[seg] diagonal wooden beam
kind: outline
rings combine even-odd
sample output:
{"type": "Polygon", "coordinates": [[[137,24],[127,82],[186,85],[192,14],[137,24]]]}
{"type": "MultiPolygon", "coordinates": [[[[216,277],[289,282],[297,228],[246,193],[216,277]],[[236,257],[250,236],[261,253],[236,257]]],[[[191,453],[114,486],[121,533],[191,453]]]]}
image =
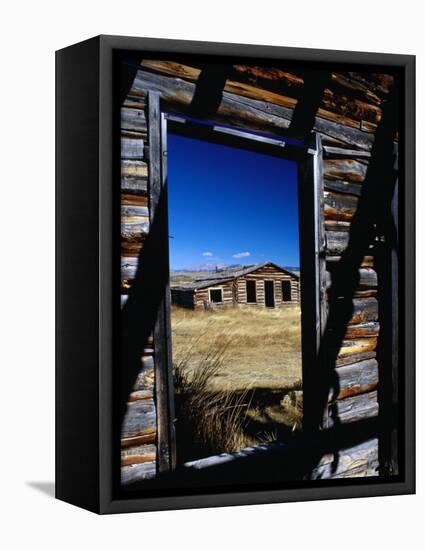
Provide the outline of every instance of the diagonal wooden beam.
{"type": "Polygon", "coordinates": [[[205,118],[216,113],[221,102],[225,84],[232,66],[217,64],[208,64],[203,67],[197,81],[196,88],[190,107],[190,114],[195,117],[200,117],[205,118]]]}
{"type": "Polygon", "coordinates": [[[295,137],[303,141],[307,141],[310,134],[314,127],[315,119],[323,97],[325,88],[327,87],[331,79],[331,72],[320,70],[310,70],[303,73],[304,85],[300,93],[298,101],[296,105],[288,132],[293,137],[295,137]]]}

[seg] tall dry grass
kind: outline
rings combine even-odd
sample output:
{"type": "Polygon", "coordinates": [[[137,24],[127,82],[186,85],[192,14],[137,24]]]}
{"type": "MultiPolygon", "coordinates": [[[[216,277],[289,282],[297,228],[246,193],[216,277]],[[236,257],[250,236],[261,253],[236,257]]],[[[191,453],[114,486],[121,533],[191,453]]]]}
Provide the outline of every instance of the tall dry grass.
{"type": "Polygon", "coordinates": [[[226,345],[219,349],[212,348],[200,359],[196,369],[189,368],[189,357],[180,360],[174,367],[174,381],[176,394],[179,448],[183,451],[183,459],[224,452],[233,452],[257,442],[245,433],[245,429],[248,418],[247,414],[251,404],[248,388],[242,392],[220,391],[211,391],[212,381],[222,367],[226,352],[226,345]]]}
{"type": "Polygon", "coordinates": [[[297,306],[273,310],[261,308],[222,308],[210,311],[196,311],[173,307],[172,311],[173,353],[176,396],[178,449],[180,461],[223,452],[232,452],[251,445],[276,440],[280,432],[301,428],[302,412],[283,399],[290,391],[301,389],[301,361],[300,312],[297,306]]]}

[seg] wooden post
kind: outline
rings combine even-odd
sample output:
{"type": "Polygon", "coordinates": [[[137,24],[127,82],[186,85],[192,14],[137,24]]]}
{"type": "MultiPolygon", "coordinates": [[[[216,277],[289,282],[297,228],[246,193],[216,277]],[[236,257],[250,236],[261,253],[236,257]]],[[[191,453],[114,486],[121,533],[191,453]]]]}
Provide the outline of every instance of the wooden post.
{"type": "Polygon", "coordinates": [[[154,341],[155,389],[157,420],[157,444],[158,448],[157,461],[159,473],[175,468],[175,444],[173,388],[170,313],[169,262],[168,237],[167,182],[166,165],[166,142],[160,108],[160,94],[151,90],[148,94],[149,191],[150,211],[150,223],[157,226],[159,238],[156,244],[158,249],[158,267],[167,282],[159,306],[153,334],[154,341]]]}

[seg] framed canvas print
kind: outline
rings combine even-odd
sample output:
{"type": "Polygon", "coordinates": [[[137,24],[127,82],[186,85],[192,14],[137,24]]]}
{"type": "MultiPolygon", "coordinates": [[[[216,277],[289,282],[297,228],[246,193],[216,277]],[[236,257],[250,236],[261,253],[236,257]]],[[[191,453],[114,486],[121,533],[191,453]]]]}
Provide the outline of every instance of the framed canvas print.
{"type": "Polygon", "coordinates": [[[57,51],[57,450],[56,497],[99,513],[414,493],[414,57],[410,56],[103,36],[57,51]]]}

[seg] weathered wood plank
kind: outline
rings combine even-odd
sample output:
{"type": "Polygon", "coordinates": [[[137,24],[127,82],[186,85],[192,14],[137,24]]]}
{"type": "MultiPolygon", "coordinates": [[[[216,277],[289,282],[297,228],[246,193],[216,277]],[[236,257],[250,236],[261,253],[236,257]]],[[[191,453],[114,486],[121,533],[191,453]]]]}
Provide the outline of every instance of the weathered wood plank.
{"type": "Polygon", "coordinates": [[[344,158],[345,159],[327,159],[323,162],[324,174],[325,178],[332,180],[340,180],[360,183],[364,181],[367,171],[367,165],[357,160],[344,158]]]}
{"type": "Polygon", "coordinates": [[[134,437],[156,432],[156,417],[155,404],[153,400],[138,400],[140,401],[129,402],[127,405],[127,410],[123,422],[121,432],[121,438],[127,438],[134,437]]]}
{"type": "Polygon", "coordinates": [[[334,86],[336,84],[342,88],[342,89],[354,91],[360,93],[363,98],[369,103],[379,106],[383,100],[370,89],[366,84],[353,79],[348,74],[338,73],[332,73],[332,82],[334,86]]]}
{"type": "Polygon", "coordinates": [[[349,448],[340,450],[335,453],[328,453],[323,456],[311,474],[310,479],[327,479],[347,477],[357,477],[374,476],[378,475],[378,440],[375,438],[349,448]]]}
{"type": "Polygon", "coordinates": [[[357,354],[344,356],[337,359],[336,363],[336,367],[344,366],[349,365],[370,359],[374,359],[376,356],[376,351],[369,351],[367,352],[359,353],[357,354]]]}
{"type": "Polygon", "coordinates": [[[338,193],[353,195],[357,197],[361,196],[362,190],[362,184],[339,180],[324,179],[324,188],[328,191],[332,191],[338,193]]]}
{"type": "Polygon", "coordinates": [[[133,484],[145,480],[154,478],[156,474],[156,462],[152,461],[139,464],[135,464],[127,466],[121,467],[121,486],[124,488],[128,488],[133,484]]]}
{"type": "Polygon", "coordinates": [[[367,352],[375,351],[377,343],[377,338],[365,338],[361,339],[357,339],[343,340],[338,354],[338,359],[344,357],[352,355],[356,355],[367,352]]]}
{"type": "Polygon", "coordinates": [[[144,143],[143,139],[139,138],[127,137],[121,136],[121,159],[130,160],[137,160],[142,161],[144,158],[144,143]]]}
{"type": "Polygon", "coordinates": [[[366,120],[372,123],[378,123],[382,116],[382,109],[376,105],[370,103],[353,97],[349,97],[345,94],[338,93],[334,90],[327,88],[324,92],[322,103],[323,107],[328,110],[342,115],[358,121],[366,120]]]}
{"type": "Polygon", "coordinates": [[[128,399],[129,402],[137,401],[147,399],[153,399],[154,397],[152,388],[151,390],[140,390],[132,392],[129,396],[128,399]]]}
{"type": "Polygon", "coordinates": [[[356,147],[363,150],[370,151],[372,148],[374,139],[374,135],[355,128],[351,128],[316,116],[314,127],[314,129],[320,132],[347,144],[352,147],[356,147]]]}
{"type": "Polygon", "coordinates": [[[374,322],[378,320],[378,301],[374,298],[368,298],[364,299],[353,299],[353,311],[352,316],[349,322],[351,324],[359,324],[371,322],[374,322]]]}
{"type": "Polygon", "coordinates": [[[377,416],[379,411],[379,408],[376,390],[344,399],[335,401],[330,406],[330,415],[329,419],[331,428],[336,422],[343,424],[355,422],[377,416]]]}
{"type": "Polygon", "coordinates": [[[201,71],[200,69],[184,64],[172,61],[152,60],[146,59],[141,62],[141,66],[161,73],[180,78],[189,80],[195,82],[198,78],[201,71]]]}
{"type": "MultiPolygon", "coordinates": [[[[149,218],[148,206],[130,205],[121,203],[121,219],[127,218],[129,217],[146,218],[146,220],[149,218]]],[[[141,219],[140,221],[145,221],[141,219]]]]}
{"type": "Polygon", "coordinates": [[[136,241],[131,241],[121,240],[121,255],[125,257],[138,257],[142,248],[143,248],[145,238],[142,236],[136,241]]]}
{"type": "Polygon", "coordinates": [[[377,337],[379,334],[379,323],[375,322],[368,322],[364,323],[351,325],[347,327],[346,332],[344,338],[350,339],[363,338],[377,337]]]}
{"type": "Polygon", "coordinates": [[[358,197],[328,191],[324,191],[324,208],[325,218],[340,221],[351,221],[357,209],[358,203],[358,197]]]}
{"type": "Polygon", "coordinates": [[[146,445],[141,445],[130,447],[124,447],[121,451],[121,466],[127,466],[132,464],[136,464],[155,461],[156,459],[156,446],[151,444],[146,445]]]}
{"type": "Polygon", "coordinates": [[[378,383],[378,364],[376,359],[370,359],[344,366],[338,367],[335,371],[339,387],[337,395],[333,395],[332,390],[330,393],[329,399],[342,399],[359,394],[368,392],[375,389],[378,383]]]}
{"type": "Polygon", "coordinates": [[[121,239],[129,241],[139,241],[141,237],[145,237],[149,230],[149,221],[136,221],[134,222],[121,222],[121,239]]]}
{"type": "Polygon", "coordinates": [[[146,194],[147,190],[147,166],[145,162],[125,159],[121,159],[121,191],[127,194],[146,194]]]}
{"type": "Polygon", "coordinates": [[[144,134],[145,136],[147,131],[146,118],[144,110],[133,108],[127,108],[125,107],[121,109],[121,120],[120,124],[122,130],[127,130],[144,134]]]}
{"type": "Polygon", "coordinates": [[[138,195],[134,194],[122,193],[121,196],[121,205],[124,206],[132,206],[147,207],[148,205],[148,200],[146,195],[138,195]]]}
{"type": "Polygon", "coordinates": [[[131,447],[139,445],[144,445],[156,443],[157,436],[156,431],[150,433],[133,437],[121,438],[121,448],[131,447]]]}
{"type": "Polygon", "coordinates": [[[327,159],[349,158],[362,159],[368,159],[372,156],[370,151],[364,151],[344,148],[327,145],[323,147],[324,153],[324,157],[327,159]]]}

